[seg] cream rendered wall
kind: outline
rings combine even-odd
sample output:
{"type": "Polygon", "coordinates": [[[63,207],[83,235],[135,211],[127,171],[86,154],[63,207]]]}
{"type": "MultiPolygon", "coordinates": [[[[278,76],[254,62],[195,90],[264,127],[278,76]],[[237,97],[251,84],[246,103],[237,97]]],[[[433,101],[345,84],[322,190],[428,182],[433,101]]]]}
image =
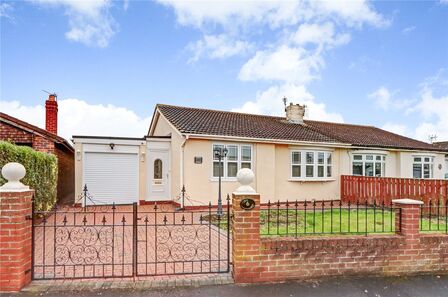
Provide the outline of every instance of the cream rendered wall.
{"type": "Polygon", "coordinates": [[[318,200],[326,200],[339,199],[339,189],[340,185],[339,176],[340,169],[339,168],[341,150],[315,147],[309,148],[313,150],[319,150],[319,149],[332,151],[332,178],[327,181],[295,181],[290,178],[290,153],[291,149],[307,149],[307,146],[298,146],[276,145],[276,161],[275,182],[276,186],[275,197],[270,198],[273,199],[282,201],[289,200],[309,200],[313,199],[318,200]]]}
{"type": "Polygon", "coordinates": [[[255,188],[259,193],[263,193],[261,196],[261,201],[264,203],[271,199],[275,199],[278,188],[275,176],[277,175],[277,171],[278,165],[276,158],[276,150],[277,146],[274,144],[269,144],[259,143],[255,145],[254,154],[254,158],[255,162],[253,164],[255,176],[256,177],[255,184],[255,188]]]}
{"type": "MultiPolygon", "coordinates": [[[[180,193],[182,187],[180,179],[181,169],[181,147],[184,141],[184,139],[174,127],[170,125],[167,119],[162,115],[160,115],[153,133],[154,136],[167,136],[171,135],[171,145],[170,168],[169,172],[170,178],[170,185],[171,183],[170,191],[172,198],[175,199],[180,193]]],[[[144,185],[146,188],[146,183],[150,181],[146,180],[144,185]]]]}
{"type": "Polygon", "coordinates": [[[74,144],[75,156],[75,203],[80,203],[80,199],[83,187],[82,182],[82,177],[83,167],[82,160],[81,156],[83,155],[83,151],[82,144],[80,143],[76,143],[74,144]]]}
{"type": "Polygon", "coordinates": [[[147,148],[146,144],[143,144],[139,146],[139,200],[145,200],[146,196],[147,189],[146,185],[147,175],[146,152],[147,148]]]}
{"type": "MultiPolygon", "coordinates": [[[[234,142],[228,142],[193,139],[188,139],[185,145],[184,154],[184,182],[187,194],[192,200],[184,202],[186,206],[193,205],[206,205],[210,202],[215,205],[217,204],[218,194],[218,179],[212,177],[213,163],[213,143],[236,143],[234,142]],[[202,157],[202,164],[194,164],[194,157],[202,157]]],[[[230,180],[222,178],[222,198],[225,199],[227,194],[231,194],[239,185],[235,178],[230,180]]],[[[251,186],[255,187],[255,183],[251,186]]]]}
{"type": "MultiPolygon", "coordinates": [[[[255,175],[253,186],[258,193],[260,193],[263,204],[269,200],[274,201],[279,199],[282,201],[290,200],[319,199],[339,199],[339,189],[340,185],[339,174],[339,156],[342,150],[333,150],[333,179],[329,181],[294,181],[290,180],[290,150],[305,148],[298,146],[291,147],[287,145],[268,144],[260,143],[250,143],[253,147],[253,168],[255,175]]],[[[192,139],[188,139],[185,146],[184,153],[185,183],[187,194],[193,201],[187,201],[185,205],[200,204],[217,203],[218,183],[217,179],[212,177],[212,148],[214,143],[221,143],[244,144],[241,142],[233,142],[192,139]],[[203,157],[203,164],[194,164],[194,157],[203,157]]],[[[239,186],[235,179],[222,179],[222,187],[223,199],[228,192],[230,194],[239,186]]]]}

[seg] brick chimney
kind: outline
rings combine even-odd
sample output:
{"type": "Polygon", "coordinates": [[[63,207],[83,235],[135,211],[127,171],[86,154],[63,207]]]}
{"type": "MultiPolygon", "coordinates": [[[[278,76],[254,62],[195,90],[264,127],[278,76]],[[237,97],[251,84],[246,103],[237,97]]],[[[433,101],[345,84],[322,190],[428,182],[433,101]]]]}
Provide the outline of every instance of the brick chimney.
{"type": "Polygon", "coordinates": [[[45,105],[46,111],[46,130],[52,133],[57,134],[58,116],[58,105],[56,100],[57,96],[56,94],[50,94],[47,100],[45,105]]]}
{"type": "Polygon", "coordinates": [[[304,105],[290,103],[289,105],[285,106],[286,118],[288,122],[293,123],[302,124],[306,106],[304,105]]]}

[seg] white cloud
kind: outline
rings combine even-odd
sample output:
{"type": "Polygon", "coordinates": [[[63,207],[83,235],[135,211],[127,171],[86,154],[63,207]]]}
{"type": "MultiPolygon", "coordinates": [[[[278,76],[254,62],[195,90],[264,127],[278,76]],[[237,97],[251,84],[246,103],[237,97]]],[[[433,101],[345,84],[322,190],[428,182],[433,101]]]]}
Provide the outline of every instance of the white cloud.
{"type": "MultiPolygon", "coordinates": [[[[82,100],[76,99],[64,99],[58,101],[58,106],[59,110],[58,115],[58,134],[64,138],[69,139],[74,135],[93,135],[120,136],[141,137],[146,134],[150,123],[150,118],[141,118],[132,111],[126,108],[112,105],[90,104],[82,100]]],[[[17,101],[0,101],[0,108],[3,112],[45,129],[45,110],[42,105],[30,106],[23,105],[17,101]]]]}
{"type": "Polygon", "coordinates": [[[33,0],[28,0],[35,4],[44,7],[62,7],[68,17],[70,30],[64,34],[68,40],[82,43],[89,46],[107,47],[111,39],[117,31],[118,26],[109,11],[112,4],[111,0],[33,0]]]}
{"type": "Polygon", "coordinates": [[[239,55],[245,54],[251,50],[252,44],[246,41],[238,40],[234,40],[228,36],[224,34],[218,35],[204,35],[202,39],[195,42],[189,45],[188,48],[193,54],[193,58],[190,58],[189,62],[194,62],[198,61],[201,56],[206,56],[211,59],[222,59],[234,56],[239,55]]]}
{"type": "Polygon", "coordinates": [[[412,136],[406,125],[393,123],[387,123],[382,126],[382,129],[401,135],[406,136],[412,136]]]}
{"type": "Polygon", "coordinates": [[[329,0],[327,1],[313,1],[311,2],[318,12],[325,15],[334,15],[338,18],[344,21],[347,25],[352,26],[360,26],[365,23],[378,27],[385,27],[390,25],[391,21],[385,18],[380,14],[375,11],[371,6],[367,0],[352,1],[348,2],[342,1],[333,1],[329,0]]]}
{"type": "Polygon", "coordinates": [[[381,108],[385,110],[388,110],[390,106],[391,98],[391,94],[387,88],[383,86],[382,86],[375,91],[369,94],[368,97],[374,100],[376,105],[381,108]]]}
{"type": "Polygon", "coordinates": [[[420,86],[420,95],[418,100],[409,101],[415,104],[407,109],[405,114],[413,116],[413,120],[416,124],[416,128],[412,131],[409,129],[404,127],[400,124],[388,123],[384,126],[392,131],[398,131],[403,130],[405,134],[422,141],[428,142],[428,137],[431,135],[437,135],[439,141],[448,140],[448,77],[445,69],[441,69],[436,75],[427,78],[420,86]]]}
{"type": "Polygon", "coordinates": [[[424,88],[421,95],[421,100],[413,110],[415,112],[421,113],[421,116],[425,119],[417,127],[415,131],[415,138],[428,142],[428,135],[437,135],[438,140],[448,140],[448,93],[438,97],[433,95],[433,90],[429,88],[424,88]]]}
{"type": "Polygon", "coordinates": [[[396,90],[392,92],[387,88],[382,86],[376,90],[368,95],[368,98],[374,100],[376,106],[386,111],[392,109],[402,109],[406,108],[412,104],[416,100],[405,99],[407,100],[399,99],[395,98],[396,94],[400,91],[396,90]]]}
{"type": "Polygon", "coordinates": [[[443,5],[448,5],[448,0],[440,0],[439,3],[443,5]]]}
{"type": "Polygon", "coordinates": [[[14,17],[11,14],[14,9],[14,8],[11,4],[4,2],[2,3],[0,3],[0,18],[10,19],[8,20],[13,21],[14,21],[14,17]]]}
{"type": "Polygon", "coordinates": [[[243,1],[232,0],[228,1],[217,0],[213,1],[188,1],[166,0],[159,0],[160,3],[173,8],[176,14],[178,22],[183,25],[191,25],[197,27],[201,27],[209,23],[214,23],[223,26],[243,26],[258,23],[267,23],[273,25],[280,23],[286,23],[293,24],[298,21],[298,17],[303,15],[303,13],[297,13],[302,6],[300,1],[257,1],[253,0],[243,1]]]}
{"type": "Polygon", "coordinates": [[[324,23],[320,24],[317,23],[311,24],[306,23],[299,26],[298,31],[294,32],[291,38],[293,42],[299,45],[304,45],[309,43],[318,45],[323,46],[323,45],[334,46],[345,44],[350,41],[350,34],[345,33],[335,36],[335,29],[333,23],[329,22],[324,23]]]}
{"type": "Polygon", "coordinates": [[[284,84],[279,86],[273,86],[262,92],[258,93],[254,101],[249,101],[245,103],[239,108],[232,109],[233,111],[256,114],[266,114],[271,115],[284,116],[284,107],[282,98],[286,96],[291,102],[303,104],[307,106],[305,118],[315,120],[335,122],[343,122],[343,117],[337,113],[330,113],[326,111],[326,105],[323,103],[317,103],[313,95],[309,93],[305,86],[293,84],[284,84]]]}
{"type": "Polygon", "coordinates": [[[301,21],[308,20],[312,18],[332,18],[343,21],[352,26],[367,23],[376,26],[384,26],[389,24],[388,20],[371,8],[367,0],[358,0],[352,1],[348,4],[342,1],[305,1],[301,0],[289,1],[263,1],[251,0],[243,1],[233,0],[225,1],[221,0],[207,1],[189,1],[167,0],[159,0],[160,3],[173,8],[176,14],[178,22],[183,25],[192,25],[198,27],[202,27],[209,23],[215,23],[225,27],[246,26],[256,24],[266,24],[272,27],[276,27],[288,25],[296,25],[301,21]]]}
{"type": "Polygon", "coordinates": [[[253,0],[241,1],[235,0],[193,1],[159,0],[157,1],[174,10],[179,24],[197,28],[203,32],[204,37],[188,47],[197,51],[190,61],[196,61],[202,57],[215,58],[225,58],[244,52],[247,44],[237,42],[256,37],[257,43],[253,44],[254,54],[241,67],[238,77],[241,81],[267,81],[279,84],[257,94],[256,98],[245,103],[239,110],[270,114],[278,112],[277,102],[285,95],[279,92],[288,90],[293,95],[299,93],[303,97],[291,97],[303,104],[307,99],[310,115],[317,114],[328,120],[342,121],[342,117],[325,111],[325,104],[317,103],[306,89],[307,84],[319,78],[321,70],[325,65],[324,56],[330,49],[350,42],[351,37],[349,30],[361,28],[364,24],[379,27],[387,26],[390,22],[380,14],[366,0],[355,0],[348,3],[341,1],[316,1],[304,0],[282,1],[259,1],[253,0]],[[227,36],[224,43],[221,39],[209,40],[212,32],[219,32],[220,36],[227,36]]]}
{"type": "Polygon", "coordinates": [[[247,62],[242,67],[239,74],[239,79],[245,81],[267,80],[302,83],[307,83],[319,77],[318,70],[323,66],[324,62],[322,58],[319,54],[311,53],[302,48],[289,47],[284,45],[274,50],[259,51],[247,62]]]}
{"type": "Polygon", "coordinates": [[[407,27],[402,30],[402,34],[407,35],[408,35],[416,29],[416,27],[414,26],[409,26],[411,27],[407,27]]]}

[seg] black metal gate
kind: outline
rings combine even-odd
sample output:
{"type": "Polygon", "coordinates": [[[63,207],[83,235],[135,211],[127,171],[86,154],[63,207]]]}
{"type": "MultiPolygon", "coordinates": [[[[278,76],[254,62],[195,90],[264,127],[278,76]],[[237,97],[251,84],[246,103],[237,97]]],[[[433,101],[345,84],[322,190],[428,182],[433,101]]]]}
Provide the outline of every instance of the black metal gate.
{"type": "Polygon", "coordinates": [[[185,210],[176,210],[170,205],[149,205],[145,206],[129,205],[91,206],[80,208],[57,208],[49,212],[33,211],[33,279],[121,278],[125,277],[230,272],[230,253],[229,200],[227,200],[227,211],[219,216],[211,205],[204,209],[191,211],[185,210]]]}

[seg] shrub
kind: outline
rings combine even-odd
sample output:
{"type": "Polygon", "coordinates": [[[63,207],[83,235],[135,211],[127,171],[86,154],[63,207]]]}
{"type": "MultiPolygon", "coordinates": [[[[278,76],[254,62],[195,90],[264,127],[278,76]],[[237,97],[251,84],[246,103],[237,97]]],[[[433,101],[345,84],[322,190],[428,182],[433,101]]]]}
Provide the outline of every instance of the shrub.
{"type": "MultiPolygon", "coordinates": [[[[36,151],[29,147],[15,145],[4,141],[0,141],[0,168],[10,162],[17,162],[22,164],[26,170],[26,176],[21,180],[24,184],[35,190],[35,210],[49,210],[56,204],[57,184],[57,159],[54,155],[36,151]]],[[[0,185],[3,185],[7,181],[0,176],[0,185]]]]}

